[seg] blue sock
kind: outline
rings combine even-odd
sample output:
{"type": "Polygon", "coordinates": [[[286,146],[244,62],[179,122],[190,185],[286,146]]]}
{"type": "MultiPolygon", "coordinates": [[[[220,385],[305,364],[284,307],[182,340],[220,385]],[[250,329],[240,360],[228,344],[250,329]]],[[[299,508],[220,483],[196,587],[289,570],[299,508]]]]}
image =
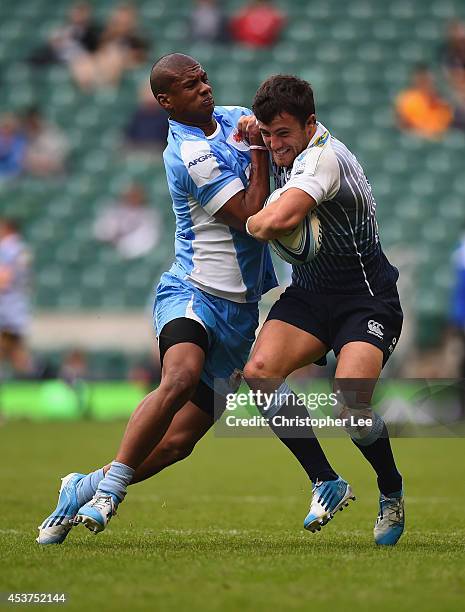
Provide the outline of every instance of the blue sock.
{"type": "Polygon", "coordinates": [[[91,500],[95,493],[97,489],[100,482],[105,476],[103,468],[97,470],[88,474],[76,484],[76,490],[78,503],[80,507],[91,500]]]}
{"type": "Polygon", "coordinates": [[[103,479],[99,483],[97,492],[99,492],[107,495],[111,494],[117,504],[124,500],[126,493],[126,488],[132,481],[135,470],[124,464],[116,461],[112,461],[110,468],[103,479]]]}

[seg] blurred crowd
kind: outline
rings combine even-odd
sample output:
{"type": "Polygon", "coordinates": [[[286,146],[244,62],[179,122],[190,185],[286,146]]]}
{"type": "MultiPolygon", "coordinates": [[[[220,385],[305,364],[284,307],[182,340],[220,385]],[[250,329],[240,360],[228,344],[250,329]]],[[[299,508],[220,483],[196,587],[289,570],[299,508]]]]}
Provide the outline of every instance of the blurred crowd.
{"type": "Polygon", "coordinates": [[[94,235],[98,241],[112,244],[120,255],[125,259],[130,259],[143,256],[150,252],[156,245],[159,239],[161,231],[161,219],[157,208],[148,206],[145,191],[141,185],[134,183],[128,187],[116,201],[110,203],[101,209],[94,223],[94,235]]]}
{"type": "Polygon", "coordinates": [[[23,174],[44,178],[63,174],[66,169],[66,163],[69,150],[69,142],[65,133],[57,126],[45,119],[38,107],[30,107],[18,116],[11,113],[0,116],[0,180],[15,178],[23,174]]]}
{"type": "Polygon", "coordinates": [[[51,34],[48,40],[31,55],[29,60],[32,65],[39,67],[60,63],[67,65],[73,78],[80,89],[87,91],[104,86],[117,86],[124,72],[140,64],[146,59],[149,48],[147,40],[139,28],[137,11],[133,5],[121,4],[113,9],[106,24],[102,25],[95,21],[90,3],[81,2],[71,7],[67,22],[51,34]]]}
{"type": "Polygon", "coordinates": [[[444,47],[440,50],[438,59],[441,71],[440,75],[444,84],[443,91],[438,87],[433,69],[425,65],[417,66],[411,76],[411,82],[407,89],[401,92],[396,99],[395,108],[400,129],[410,132],[420,137],[433,140],[439,139],[452,128],[465,130],[465,23],[455,19],[449,26],[444,47]]]}
{"type": "MultiPolygon", "coordinates": [[[[139,25],[140,20],[135,5],[121,4],[114,8],[105,24],[99,23],[94,17],[91,4],[80,2],[71,7],[66,22],[49,36],[48,40],[31,54],[28,61],[35,67],[45,67],[51,64],[65,64],[69,68],[72,78],[81,90],[88,91],[102,87],[117,86],[124,73],[146,61],[150,50],[148,38],[139,25]]],[[[225,43],[235,42],[252,47],[265,47],[273,45],[277,40],[286,20],[285,15],[268,0],[253,0],[228,19],[217,0],[196,0],[193,5],[189,23],[190,39],[194,41],[225,43]]]]}
{"type": "MultiPolygon", "coordinates": [[[[67,67],[77,88],[85,94],[103,88],[117,89],[124,74],[157,58],[157,50],[150,47],[149,38],[140,25],[140,19],[136,6],[129,4],[117,4],[110,13],[105,23],[100,23],[93,14],[93,6],[86,2],[79,2],[71,6],[64,23],[53,31],[25,60],[36,70],[46,70],[49,66],[58,64],[67,67]]],[[[69,165],[70,143],[65,129],[47,119],[45,110],[35,106],[16,113],[9,112],[0,116],[0,181],[27,175],[45,178],[59,177],[72,170],[69,165]]],[[[235,14],[227,18],[217,0],[195,0],[189,20],[190,41],[236,44],[259,48],[268,47],[276,43],[286,22],[286,16],[268,0],[252,0],[235,14]]],[[[130,154],[139,152],[160,153],[165,146],[168,129],[167,115],[155,101],[146,78],[140,85],[135,107],[121,135],[123,150],[130,154]]]]}
{"type": "MultiPolygon", "coordinates": [[[[31,318],[32,266],[32,253],[23,236],[19,225],[10,218],[0,217],[0,382],[11,379],[44,380],[58,378],[73,386],[80,381],[114,377],[110,371],[89,366],[89,356],[82,350],[76,348],[64,353],[59,363],[47,357],[33,355],[27,346],[27,338],[30,330],[31,318]]],[[[129,380],[143,385],[156,384],[160,376],[160,364],[158,354],[155,350],[150,357],[131,364],[115,373],[116,377],[124,376],[129,380]]],[[[124,195],[124,200],[137,202],[136,207],[140,205],[143,194],[138,186],[134,185],[124,195]]]]}

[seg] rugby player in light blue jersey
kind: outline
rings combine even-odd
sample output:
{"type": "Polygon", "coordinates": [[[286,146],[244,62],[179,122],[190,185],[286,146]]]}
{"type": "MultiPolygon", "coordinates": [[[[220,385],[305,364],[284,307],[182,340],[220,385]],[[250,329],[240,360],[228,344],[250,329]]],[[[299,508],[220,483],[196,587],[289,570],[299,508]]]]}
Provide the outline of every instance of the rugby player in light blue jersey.
{"type": "Polygon", "coordinates": [[[33,368],[32,361],[24,341],[30,321],[30,311],[31,255],[20,233],[19,227],[12,219],[0,218],[0,381],[4,370],[4,362],[9,362],[14,373],[24,377],[31,375],[33,368]]]}
{"type": "Polygon", "coordinates": [[[163,157],[176,220],[175,263],[162,277],[157,289],[154,316],[163,368],[161,385],[141,402],[130,419],[115,460],[112,464],[87,475],[73,473],[64,478],[57,507],[39,528],[38,542],[42,544],[62,543],[73,525],[80,522],[94,532],[102,531],[125,496],[127,485],[144,479],[186,456],[214,422],[214,379],[228,380],[237,369],[242,369],[248,357],[258,323],[258,302],[262,294],[277,285],[268,247],[245,233],[245,220],[259,210],[269,193],[269,156],[255,121],[247,123],[246,132],[241,130],[241,118],[252,115],[250,110],[240,107],[215,107],[211,88],[205,71],[194,58],[179,54],[171,54],[160,59],[152,68],[151,84],[154,95],[170,117],[168,144],[163,157]]]}
{"type": "MultiPolygon", "coordinates": [[[[353,441],[375,470],[380,494],[380,511],[373,530],[377,545],[395,545],[404,531],[404,512],[402,478],[396,467],[385,423],[370,407],[371,397],[381,371],[397,344],[401,332],[403,317],[396,286],[398,271],[387,259],[381,247],[375,215],[376,205],[370,185],[356,157],[316,119],[313,90],[307,82],[292,76],[276,75],[266,80],[257,91],[253,105],[265,143],[273,157],[276,185],[282,195],[247,221],[248,232],[259,240],[276,239],[296,227],[312,209],[317,214],[322,230],[322,244],[315,259],[306,264],[293,266],[292,282],[271,310],[257,340],[251,358],[244,370],[244,376],[256,389],[278,383],[275,403],[269,410],[277,415],[289,409],[293,395],[285,380],[289,374],[306,364],[318,362],[332,349],[337,357],[335,380],[339,410],[342,416],[359,424],[359,416],[371,422],[370,426],[348,428],[353,441]]],[[[315,437],[308,439],[308,454],[313,467],[313,500],[303,526],[311,531],[320,530],[353,496],[350,485],[333,471],[315,437]]]]}

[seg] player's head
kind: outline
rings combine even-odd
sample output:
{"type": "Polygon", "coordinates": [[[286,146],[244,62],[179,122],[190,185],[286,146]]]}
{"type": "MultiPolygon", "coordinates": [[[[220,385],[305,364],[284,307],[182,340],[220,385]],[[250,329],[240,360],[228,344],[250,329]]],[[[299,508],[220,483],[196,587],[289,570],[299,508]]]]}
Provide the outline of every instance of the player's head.
{"type": "Polygon", "coordinates": [[[198,61],[191,57],[180,53],[175,53],[164,56],[157,61],[152,68],[150,82],[153,94],[161,106],[169,113],[170,117],[180,122],[192,125],[203,125],[211,120],[214,108],[214,101],[210,84],[206,73],[198,61]]]}
{"type": "Polygon", "coordinates": [[[259,88],[255,96],[252,108],[257,119],[265,143],[271,152],[275,163],[280,166],[291,166],[294,160],[307,146],[315,131],[316,120],[314,99],[312,87],[305,81],[294,76],[282,75],[274,75],[266,80],[259,88]]]}

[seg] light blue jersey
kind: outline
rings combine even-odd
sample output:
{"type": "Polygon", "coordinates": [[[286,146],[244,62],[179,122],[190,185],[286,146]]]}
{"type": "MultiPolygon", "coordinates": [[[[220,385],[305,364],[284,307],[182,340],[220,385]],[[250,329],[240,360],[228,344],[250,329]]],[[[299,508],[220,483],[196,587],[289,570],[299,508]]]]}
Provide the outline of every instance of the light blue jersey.
{"type": "Polygon", "coordinates": [[[268,247],[247,235],[220,222],[213,216],[233,196],[247,187],[250,168],[250,152],[247,144],[235,140],[237,122],[242,115],[248,115],[252,112],[242,107],[216,107],[214,112],[217,128],[211,136],[206,136],[200,128],[192,127],[170,120],[168,143],[164,156],[168,184],[176,217],[175,255],[177,260],[169,272],[190,282],[196,287],[210,294],[236,302],[257,302],[263,293],[277,285],[268,247]]]}
{"type": "Polygon", "coordinates": [[[258,324],[258,302],[262,294],[278,285],[267,246],[219,221],[213,216],[234,195],[247,188],[250,169],[250,151],[246,144],[235,140],[238,119],[251,111],[241,107],[216,107],[214,112],[217,128],[209,138],[200,129],[187,126],[171,120],[167,146],[164,155],[167,178],[176,217],[175,262],[168,273],[163,274],[157,289],[154,311],[154,321],[158,337],[169,322],[179,318],[189,318],[201,324],[207,332],[209,342],[201,378],[209,387],[227,392],[221,383],[243,367],[248,358],[258,324]]]}
{"type": "Polygon", "coordinates": [[[11,273],[10,281],[0,292],[0,330],[22,335],[26,333],[30,318],[29,301],[31,254],[19,235],[11,234],[0,240],[0,270],[5,269],[11,273]]]}

